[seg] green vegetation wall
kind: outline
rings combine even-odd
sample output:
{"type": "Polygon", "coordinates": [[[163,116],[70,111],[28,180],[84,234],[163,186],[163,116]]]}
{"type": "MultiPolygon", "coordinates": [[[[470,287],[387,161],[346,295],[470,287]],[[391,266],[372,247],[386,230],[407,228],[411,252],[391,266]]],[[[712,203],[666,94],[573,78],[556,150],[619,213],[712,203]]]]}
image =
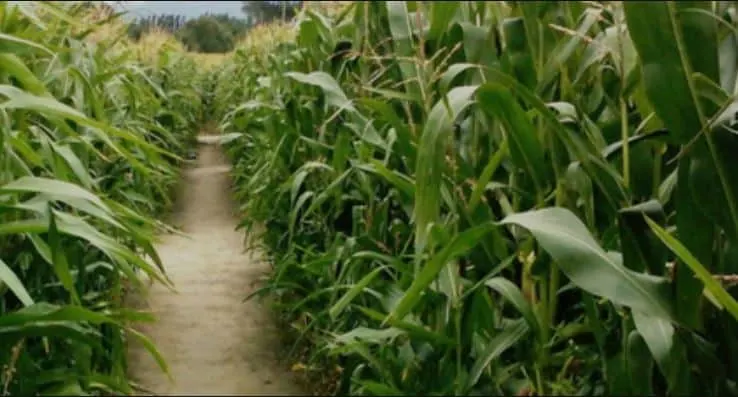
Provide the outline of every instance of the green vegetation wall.
{"type": "Polygon", "coordinates": [[[152,244],[154,233],[162,227],[155,217],[169,209],[171,189],[178,180],[181,158],[191,142],[199,112],[196,67],[189,59],[160,47],[151,64],[138,61],[135,48],[117,41],[121,31],[105,36],[108,16],[94,14],[98,10],[54,2],[37,2],[19,7],[0,1],[0,207],[0,395],[132,395],[126,372],[126,344],[129,338],[141,339],[160,358],[146,337],[129,328],[132,323],[151,319],[150,315],[125,309],[121,302],[126,286],[140,286],[140,275],[169,284],[152,244]]]}
{"type": "Polygon", "coordinates": [[[738,347],[736,341],[738,306],[731,283],[738,273],[738,198],[736,166],[736,8],[728,2],[377,2],[357,2],[334,17],[308,10],[297,16],[294,41],[270,42],[269,36],[237,51],[231,64],[223,66],[216,98],[234,167],[235,195],[242,204],[245,228],[264,227],[262,240],[275,268],[264,294],[271,295],[299,341],[312,347],[302,367],[320,374],[341,393],[376,395],[738,395],[738,347]]]}
{"type": "Polygon", "coordinates": [[[133,40],[138,41],[144,36],[153,32],[162,31],[175,36],[183,45],[189,51],[205,53],[225,53],[233,50],[236,41],[242,38],[253,25],[247,20],[225,14],[205,14],[197,18],[187,20],[183,15],[165,14],[136,19],[127,26],[128,36],[133,40]]]}

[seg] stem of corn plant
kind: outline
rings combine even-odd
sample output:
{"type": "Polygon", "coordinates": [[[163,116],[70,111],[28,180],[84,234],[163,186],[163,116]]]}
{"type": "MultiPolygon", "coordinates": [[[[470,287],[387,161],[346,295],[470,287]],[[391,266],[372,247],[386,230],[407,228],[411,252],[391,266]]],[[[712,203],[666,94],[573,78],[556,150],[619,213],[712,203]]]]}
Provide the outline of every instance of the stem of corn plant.
{"type": "Polygon", "coordinates": [[[656,148],[656,152],[654,155],[653,183],[652,193],[653,197],[658,197],[658,193],[661,182],[662,182],[661,178],[662,170],[663,152],[664,146],[660,145],[656,148]]]}
{"type": "Polygon", "coordinates": [[[621,128],[622,153],[623,180],[626,189],[630,187],[630,161],[629,144],[628,139],[629,139],[627,107],[625,101],[622,96],[622,92],[619,100],[620,104],[621,128]]]}
{"type": "MultiPolygon", "coordinates": [[[[675,36],[678,52],[681,58],[681,62],[687,73],[687,81],[695,108],[702,127],[705,128],[709,120],[705,115],[697,95],[697,91],[692,78],[692,70],[689,61],[686,57],[686,51],[684,41],[681,30],[676,24],[678,13],[674,4],[666,2],[667,8],[670,14],[670,18],[675,36]]],[[[738,228],[738,208],[736,208],[736,202],[731,189],[729,188],[724,168],[715,161],[715,170],[720,180],[724,192],[725,190],[728,209],[734,226],[738,228]]],[[[716,151],[715,144],[709,133],[705,133],[705,140],[712,158],[716,159],[716,151]]]]}
{"type": "MultiPolygon", "coordinates": [[[[546,392],[541,373],[541,368],[545,368],[549,360],[549,350],[547,343],[550,339],[550,328],[551,324],[550,319],[551,307],[552,303],[551,298],[551,290],[556,288],[551,281],[555,281],[553,279],[538,281],[540,288],[540,300],[537,306],[539,322],[541,325],[539,346],[537,347],[538,353],[538,359],[535,365],[535,369],[538,394],[545,395],[546,392]]],[[[544,204],[542,192],[537,192],[538,200],[537,207],[541,208],[544,204]]],[[[535,260],[539,260],[540,256],[536,255],[536,259],[532,260],[527,266],[528,273],[532,267],[535,260]]],[[[552,276],[555,271],[555,266],[551,266],[550,272],[552,276]]]]}
{"type": "MultiPolygon", "coordinates": [[[[548,291],[548,307],[547,320],[550,325],[555,324],[555,319],[558,302],[558,291],[560,284],[560,274],[557,266],[551,264],[549,268],[548,291]]],[[[554,134],[546,134],[547,144],[550,150],[552,167],[554,173],[555,187],[555,206],[558,207],[564,206],[565,197],[562,185],[559,182],[563,180],[558,167],[559,162],[557,150],[555,150],[554,143],[556,139],[554,134]]],[[[543,123],[541,118],[539,118],[539,128],[543,128],[543,123]]],[[[566,73],[566,69],[562,69],[562,74],[566,73]]]]}
{"type": "Polygon", "coordinates": [[[549,329],[550,296],[549,294],[551,286],[550,284],[540,280],[540,300],[537,306],[537,314],[538,320],[541,326],[540,331],[540,340],[537,347],[538,357],[534,366],[537,380],[536,381],[539,395],[545,395],[544,385],[542,379],[541,372],[541,368],[546,366],[548,361],[548,351],[547,342],[549,339],[549,329]]]}
{"type": "Polygon", "coordinates": [[[621,18],[617,18],[616,23],[616,29],[618,41],[619,52],[620,80],[621,86],[619,92],[619,98],[621,125],[622,155],[623,179],[626,190],[630,188],[630,165],[629,138],[627,106],[624,89],[626,82],[625,59],[623,41],[623,37],[625,30],[623,27],[621,18]]]}
{"type": "Polygon", "coordinates": [[[545,395],[544,385],[542,377],[540,368],[540,364],[537,364],[535,368],[536,380],[537,386],[537,390],[536,390],[538,395],[545,395]]]}
{"type": "MultiPolygon", "coordinates": [[[[461,338],[462,328],[461,308],[460,302],[457,301],[455,305],[455,316],[456,338],[456,342],[457,346],[456,351],[456,361],[457,379],[460,379],[463,370],[462,363],[462,346],[463,346],[461,338]]],[[[463,387],[460,382],[456,389],[455,395],[461,395],[462,390],[460,389],[463,387]]],[[[452,288],[456,288],[455,286],[452,288]]]]}
{"type": "Polygon", "coordinates": [[[550,325],[554,325],[556,320],[556,315],[558,292],[560,281],[560,274],[557,267],[551,263],[550,267],[549,278],[549,286],[548,294],[549,292],[548,303],[548,321],[550,325]]]}

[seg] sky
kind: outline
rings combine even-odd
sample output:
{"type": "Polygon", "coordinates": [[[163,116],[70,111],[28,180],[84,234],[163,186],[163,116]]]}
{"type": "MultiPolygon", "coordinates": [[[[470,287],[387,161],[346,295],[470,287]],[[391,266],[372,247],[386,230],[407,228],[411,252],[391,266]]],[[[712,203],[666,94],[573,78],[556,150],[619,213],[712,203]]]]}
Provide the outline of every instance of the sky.
{"type": "MultiPolygon", "coordinates": [[[[123,8],[129,12],[128,18],[133,18],[137,16],[144,16],[152,14],[176,14],[183,15],[188,18],[193,18],[209,12],[212,13],[225,13],[232,16],[241,17],[245,16],[241,10],[241,1],[123,1],[123,8]]],[[[116,3],[112,1],[107,1],[110,3],[116,3]]]]}

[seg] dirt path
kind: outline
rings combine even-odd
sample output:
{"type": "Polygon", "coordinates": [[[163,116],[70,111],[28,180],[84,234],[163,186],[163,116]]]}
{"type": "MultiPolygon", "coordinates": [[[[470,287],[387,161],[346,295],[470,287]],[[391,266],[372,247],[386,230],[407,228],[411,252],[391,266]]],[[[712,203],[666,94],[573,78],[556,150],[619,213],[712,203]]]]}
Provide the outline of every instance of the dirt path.
{"type": "Polygon", "coordinates": [[[132,345],[129,351],[129,364],[132,379],[153,393],[187,395],[203,394],[216,395],[302,395],[291,375],[274,357],[278,348],[277,334],[268,311],[255,300],[244,303],[242,299],[257,287],[258,279],[269,269],[265,263],[257,261],[249,253],[243,253],[243,234],[237,231],[230,198],[227,161],[217,145],[201,145],[197,165],[186,171],[178,209],[172,222],[188,236],[166,235],[156,247],[179,294],[174,294],[158,284],[152,285],[145,303],[139,297],[135,305],[152,311],[158,318],[157,322],[140,326],[141,330],[150,336],[168,362],[174,381],[170,382],[142,346],[132,345]]]}

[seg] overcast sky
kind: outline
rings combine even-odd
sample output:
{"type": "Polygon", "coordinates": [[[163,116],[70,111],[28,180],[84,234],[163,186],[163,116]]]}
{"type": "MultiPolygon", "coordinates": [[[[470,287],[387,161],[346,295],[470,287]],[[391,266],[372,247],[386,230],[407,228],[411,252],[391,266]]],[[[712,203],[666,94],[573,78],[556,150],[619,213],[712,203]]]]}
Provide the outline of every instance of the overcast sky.
{"type": "Polygon", "coordinates": [[[124,9],[130,12],[129,17],[142,16],[153,14],[176,14],[191,18],[210,12],[213,13],[224,13],[238,17],[244,17],[245,15],[241,10],[241,1],[124,1],[124,9]]]}

